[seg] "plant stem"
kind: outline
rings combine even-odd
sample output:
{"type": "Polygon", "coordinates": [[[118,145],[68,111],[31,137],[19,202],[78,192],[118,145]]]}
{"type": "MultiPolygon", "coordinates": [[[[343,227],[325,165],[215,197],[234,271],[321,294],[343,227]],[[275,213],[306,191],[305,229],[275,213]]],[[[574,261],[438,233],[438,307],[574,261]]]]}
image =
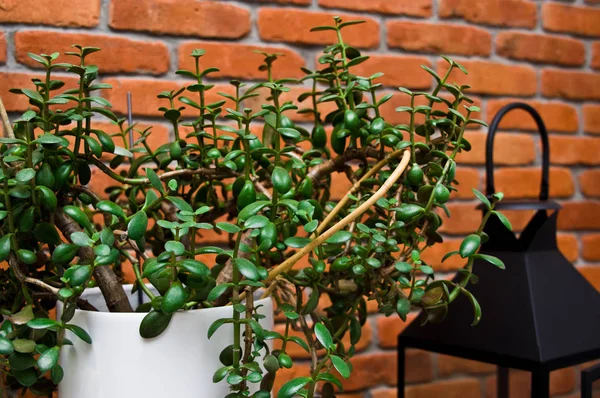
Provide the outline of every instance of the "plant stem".
{"type": "Polygon", "coordinates": [[[401,161],[394,171],[376,193],[351,213],[302,249],[270,271],[268,276],[264,282],[270,282],[281,273],[291,269],[298,260],[318,246],[323,243],[337,232],[359,217],[372,206],[382,197],[383,197],[392,186],[400,177],[406,169],[410,160],[410,151],[404,151],[401,161]]]}

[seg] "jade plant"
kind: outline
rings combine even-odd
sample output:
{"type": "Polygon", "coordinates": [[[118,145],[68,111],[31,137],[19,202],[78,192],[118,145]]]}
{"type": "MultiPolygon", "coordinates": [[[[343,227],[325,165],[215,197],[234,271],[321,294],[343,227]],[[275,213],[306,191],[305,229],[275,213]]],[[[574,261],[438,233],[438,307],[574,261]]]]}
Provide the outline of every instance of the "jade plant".
{"type": "Polygon", "coordinates": [[[437,84],[431,93],[398,89],[409,105],[395,109],[406,115],[407,124],[392,125],[382,117],[381,107],[392,98],[376,80],[383,75],[359,76],[352,70],[370,58],[343,41],[342,30],[362,21],[344,21],[336,17],[332,25],[316,27],[312,31],[331,31],[338,41],[323,50],[317,71],[306,70],[303,79],[272,79],[280,54],[264,54],[265,81],[253,85],[231,80],[231,94],[219,93],[224,100],[207,104],[207,92],[215,89],[209,78],[218,68],[202,65],[203,50],[192,51],[195,68],[176,72],[190,82],[182,89],[159,93],[164,117],[172,127],[173,141],[152,149],[147,141],[153,130],[142,130],[115,115],[101,93],[111,86],[97,81],[99,68],[88,63],[88,56],[100,49],[74,45],[73,63],[57,63],[58,54],[29,54],[46,72],[29,87],[11,90],[29,99],[29,109],[11,124],[4,118],[7,137],[0,140],[0,259],[9,265],[0,271],[0,342],[2,389],[25,388],[47,395],[64,376],[58,361],[61,346],[70,344],[65,329],[91,345],[93,332],[71,323],[76,309],[96,310],[81,296],[87,288],[99,286],[111,312],[146,311],[140,326],[141,337],[150,339],[164,332],[173,316],[179,311],[231,305],[233,315],[211,324],[208,339],[224,324],[232,324],[231,344],[220,356],[223,366],[214,373],[214,382],[230,384],[230,397],[270,397],[277,371],[294,365],[286,349],[295,344],[311,354],[311,374],[287,381],[276,396],[332,397],[352,371],[350,362],[367,318],[367,301],[375,301],[380,313],[405,319],[411,308],[426,311],[429,323],[444,320],[450,303],[463,294],[473,303],[475,325],[481,317],[481,309],[467,286],[477,281],[472,269],[475,258],[487,260],[494,266],[504,267],[500,260],[477,252],[487,238],[482,227],[492,215],[509,225],[507,218],[493,209],[501,194],[489,198],[475,191],[487,212],[479,229],[464,239],[459,251],[446,254],[465,259],[460,283],[435,278],[434,269],[422,259],[422,252],[443,239],[438,232],[452,191],[456,190],[456,155],[471,148],[463,133],[470,124],[486,125],[471,116],[479,110],[466,93],[468,87],[452,84],[453,73],[467,73],[460,64],[444,56],[448,69],[442,76],[423,65],[437,84]],[[285,320],[285,333],[262,329],[255,296],[272,297],[285,320]],[[121,284],[123,268],[132,267],[138,288],[150,302],[134,310],[121,284]],[[343,173],[353,186],[338,202],[331,200],[332,173],[343,173]],[[229,247],[206,246],[201,236],[209,229],[228,237],[229,247]],[[114,184],[99,191],[93,183],[92,168],[112,178],[114,184]],[[291,85],[307,88],[296,103],[284,100],[291,85]],[[76,75],[77,87],[66,89],[56,71],[76,75]],[[116,123],[119,133],[111,135],[100,129],[96,121],[116,123]],[[59,300],[64,308],[60,320],[48,315],[59,300]],[[293,123],[293,112],[311,116],[311,123],[293,123]],[[254,97],[267,98],[259,109],[245,107],[254,97]],[[215,261],[208,264],[198,260],[202,254],[214,254],[215,261]],[[324,309],[318,304],[325,295],[332,304],[324,309]],[[309,259],[306,267],[295,266],[302,257],[309,259]],[[275,350],[267,342],[279,340],[275,350]]]}

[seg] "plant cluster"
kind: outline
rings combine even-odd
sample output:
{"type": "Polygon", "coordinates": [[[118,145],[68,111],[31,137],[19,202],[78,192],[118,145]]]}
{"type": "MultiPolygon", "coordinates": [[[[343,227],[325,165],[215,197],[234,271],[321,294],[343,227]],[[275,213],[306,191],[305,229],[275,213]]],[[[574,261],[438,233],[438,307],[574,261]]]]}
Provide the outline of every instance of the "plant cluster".
{"type": "Polygon", "coordinates": [[[21,386],[46,395],[64,376],[58,361],[61,346],[72,344],[65,336],[65,329],[91,344],[90,334],[71,322],[76,308],[94,310],[81,296],[88,287],[99,286],[111,311],[133,311],[119,281],[120,267],[132,267],[136,277],[135,289],[141,289],[151,301],[134,310],[148,312],[140,326],[141,337],[152,338],[164,332],[175,312],[231,304],[233,316],[219,320],[210,327],[209,338],[224,324],[233,324],[232,342],[220,356],[223,366],[214,375],[214,383],[229,383],[232,397],[269,397],[278,370],[294,366],[286,348],[295,343],[311,354],[311,375],[292,379],[281,388],[278,397],[331,397],[351,371],[350,361],[367,317],[367,300],[375,301],[381,313],[405,318],[412,308],[426,311],[430,322],[442,321],[456,296],[465,295],[472,301],[476,324],[482,314],[477,301],[466,288],[477,281],[472,269],[474,259],[482,258],[502,268],[501,260],[476,253],[486,237],[482,226],[492,214],[509,223],[494,207],[501,195],[490,198],[475,192],[488,210],[479,229],[465,239],[456,255],[465,259],[461,283],[434,279],[434,269],[422,260],[423,251],[443,239],[438,233],[451,191],[456,190],[456,155],[471,146],[463,135],[468,124],[485,124],[470,116],[479,110],[465,93],[468,87],[451,84],[451,73],[467,73],[461,65],[445,57],[449,67],[443,76],[424,66],[438,84],[430,94],[399,88],[410,104],[396,110],[408,115],[409,124],[393,125],[382,119],[380,109],[393,95],[381,93],[380,75],[357,76],[352,69],[369,58],[343,41],[342,29],[361,22],[336,19],[334,25],[317,27],[315,31],[332,31],[338,41],[326,48],[318,61],[322,69],[305,71],[304,79],[272,79],[272,71],[279,54],[265,54],[261,68],[268,80],[251,85],[232,80],[233,94],[220,93],[224,100],[207,104],[206,93],[214,88],[206,79],[218,68],[202,69],[202,49],[192,53],[196,68],[176,72],[192,82],[182,89],[162,93],[164,118],[171,124],[175,140],[153,149],[146,143],[152,129],[140,130],[116,116],[98,93],[111,87],[97,82],[98,68],[86,61],[98,48],[74,46],[74,63],[56,63],[58,54],[29,55],[45,69],[45,79],[33,79],[34,87],[12,90],[28,98],[30,107],[14,124],[13,136],[1,139],[0,158],[0,261],[8,260],[9,268],[0,271],[0,310],[4,321],[0,328],[2,388],[21,386]],[[285,333],[264,330],[258,322],[262,316],[254,298],[255,292],[272,297],[285,318],[285,333]],[[331,173],[344,173],[354,186],[338,203],[330,199],[331,173]],[[213,229],[229,237],[229,248],[203,246],[202,232],[213,229]],[[102,193],[93,191],[91,167],[96,167],[116,182],[102,193]],[[282,99],[292,84],[312,87],[298,99],[304,109],[282,99]],[[78,76],[78,87],[66,90],[55,70],[78,76]],[[292,111],[313,116],[312,128],[290,121],[292,111]],[[119,134],[109,135],[94,123],[108,118],[119,127],[119,134]],[[246,100],[261,94],[268,99],[258,111],[243,107],[246,100]],[[65,307],[59,320],[48,317],[57,300],[65,307]],[[321,103],[334,103],[335,110],[325,115],[319,111],[321,103]],[[215,254],[215,262],[207,265],[197,259],[202,254],[215,254]],[[324,295],[333,303],[322,311],[317,304],[324,295]],[[309,268],[293,267],[303,257],[308,256],[309,268]],[[270,349],[269,341],[278,341],[278,349],[270,349]],[[290,333],[300,329],[303,337],[290,333]]]}

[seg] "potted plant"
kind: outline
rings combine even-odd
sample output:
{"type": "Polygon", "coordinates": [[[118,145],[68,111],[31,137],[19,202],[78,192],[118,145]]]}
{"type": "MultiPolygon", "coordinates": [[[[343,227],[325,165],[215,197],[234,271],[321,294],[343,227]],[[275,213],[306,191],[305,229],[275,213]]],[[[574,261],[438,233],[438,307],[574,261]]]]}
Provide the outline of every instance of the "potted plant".
{"type": "Polygon", "coordinates": [[[408,124],[392,125],[381,117],[380,108],[392,95],[380,95],[379,75],[356,76],[352,68],[369,58],[343,42],[342,29],[361,22],[335,19],[333,25],[313,28],[332,31],[338,39],[319,57],[320,71],[309,71],[301,81],[271,78],[277,54],[264,54],[266,81],[249,86],[232,80],[232,94],[221,93],[223,100],[207,104],[206,93],[214,87],[206,80],[217,68],[202,68],[202,49],[192,52],[196,69],[176,72],[192,81],[184,88],[159,94],[165,119],[172,125],[175,140],[153,149],[146,143],[152,129],[140,131],[111,112],[109,102],[98,94],[110,86],[96,82],[98,68],[87,63],[87,57],[100,49],[74,45],[74,64],[56,63],[57,54],[29,55],[45,68],[45,79],[34,79],[32,87],[11,90],[28,98],[31,108],[12,124],[4,118],[9,137],[1,139],[0,259],[10,265],[0,272],[1,303],[0,352],[2,356],[2,393],[22,386],[44,396],[61,382],[61,397],[151,396],[180,395],[243,397],[270,397],[278,369],[294,366],[285,349],[295,343],[312,355],[311,375],[286,382],[276,396],[331,397],[351,371],[350,361],[367,315],[366,300],[376,300],[380,313],[405,317],[413,307],[426,311],[430,322],[442,321],[455,297],[465,294],[473,303],[476,324],[481,315],[479,305],[467,289],[474,259],[482,257],[503,268],[501,261],[478,254],[484,222],[493,214],[508,222],[494,207],[501,195],[488,198],[475,191],[487,211],[480,228],[464,240],[457,254],[465,259],[462,283],[434,279],[434,270],[421,259],[422,251],[443,239],[438,232],[456,178],[456,154],[471,147],[463,135],[468,124],[485,124],[471,117],[478,109],[464,91],[469,87],[450,84],[452,72],[467,73],[461,65],[445,57],[449,67],[443,76],[424,66],[438,84],[431,94],[400,89],[411,105],[396,109],[407,114],[408,124]],[[331,173],[345,173],[353,186],[338,203],[330,201],[331,173]],[[203,245],[202,234],[210,229],[229,237],[230,248],[203,245]],[[298,99],[304,109],[282,99],[290,85],[300,83],[311,87],[298,99]],[[102,192],[92,179],[92,166],[115,182],[102,192]],[[285,333],[273,332],[272,300],[285,320],[285,333]],[[121,132],[111,136],[97,127],[96,121],[108,118],[118,125],[121,132]],[[294,124],[288,116],[292,111],[312,115],[312,127],[294,124]],[[78,86],[66,89],[55,70],[77,75],[78,86]],[[124,288],[119,275],[125,267],[132,267],[137,283],[124,288]],[[266,103],[254,111],[243,104],[262,93],[269,95],[266,103]],[[321,296],[328,296],[333,304],[322,310],[318,305],[321,296]],[[60,312],[55,320],[49,313],[58,301],[60,312]],[[309,267],[293,267],[306,255],[309,267]],[[290,334],[293,328],[301,331],[303,338],[290,334]],[[321,114],[323,103],[332,110],[321,114]],[[199,261],[210,254],[210,263],[199,261]],[[350,345],[341,341],[348,334],[350,345]]]}

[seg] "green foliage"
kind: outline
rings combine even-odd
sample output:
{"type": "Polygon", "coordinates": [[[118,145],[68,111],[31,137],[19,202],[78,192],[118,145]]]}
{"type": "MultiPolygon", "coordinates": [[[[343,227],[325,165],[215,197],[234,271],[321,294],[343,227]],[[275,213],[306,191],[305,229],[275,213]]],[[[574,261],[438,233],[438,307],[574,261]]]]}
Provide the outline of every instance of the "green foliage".
{"type": "MultiPolygon", "coordinates": [[[[439,232],[446,203],[455,189],[456,155],[472,147],[464,136],[466,125],[483,122],[470,118],[478,109],[466,93],[468,87],[451,84],[451,73],[466,73],[462,66],[448,58],[448,71],[443,77],[424,66],[438,84],[431,93],[398,89],[409,105],[396,108],[408,116],[409,124],[394,125],[382,117],[382,106],[392,98],[377,80],[383,75],[359,76],[354,67],[370,58],[343,41],[342,30],[363,21],[343,21],[336,16],[333,25],[312,29],[332,32],[338,39],[318,58],[319,70],[306,70],[303,79],[272,79],[278,54],[263,54],[266,80],[249,86],[231,80],[234,94],[218,93],[223,99],[211,103],[213,66],[202,70],[204,50],[193,51],[194,69],[176,71],[190,83],[181,89],[159,93],[163,116],[170,125],[176,140],[152,149],[148,142],[153,129],[140,129],[114,114],[101,92],[111,86],[96,82],[99,70],[85,58],[100,49],[74,45],[75,63],[55,63],[58,54],[29,55],[45,69],[45,78],[35,79],[33,86],[11,90],[27,100],[30,108],[14,123],[14,137],[0,138],[0,261],[9,260],[11,270],[0,271],[0,311],[4,321],[0,329],[0,354],[5,359],[6,371],[19,385],[46,392],[65,375],[58,363],[59,348],[67,343],[66,330],[92,345],[89,332],[70,322],[86,288],[109,283],[98,277],[98,267],[119,277],[123,267],[132,267],[139,288],[151,301],[137,310],[147,312],[140,325],[140,336],[150,339],[164,333],[176,312],[231,304],[231,316],[217,320],[208,329],[209,338],[227,323],[233,327],[232,343],[219,356],[224,366],[214,374],[213,381],[229,384],[235,397],[248,397],[253,384],[259,387],[254,397],[270,397],[278,370],[294,366],[287,347],[296,344],[316,358],[310,376],[295,378],[282,386],[278,397],[314,397],[320,383],[323,397],[332,397],[352,371],[350,360],[361,337],[368,300],[376,302],[380,313],[406,318],[411,309],[424,309],[432,322],[442,320],[458,295],[464,294],[473,305],[475,324],[481,318],[481,308],[466,287],[474,280],[473,261],[479,258],[503,269],[500,259],[477,253],[486,238],[482,227],[492,214],[510,228],[507,218],[493,209],[502,196],[474,193],[488,211],[478,231],[466,238],[456,254],[465,259],[461,282],[435,281],[435,270],[421,259],[422,251],[443,240],[439,232]],[[255,300],[243,300],[259,291],[272,296],[287,321],[284,334],[261,328],[262,316],[255,300]],[[355,187],[338,207],[332,199],[332,173],[344,173],[355,187]],[[100,193],[91,182],[92,168],[107,175],[113,182],[100,193]],[[213,229],[230,243],[219,247],[204,245],[203,234],[213,229]],[[47,294],[55,295],[64,307],[60,321],[47,318],[53,304],[47,294]],[[379,200],[350,223],[342,222],[376,194],[379,200]],[[405,152],[410,157],[408,170],[402,170],[399,180],[389,180],[405,152]],[[294,84],[307,88],[295,103],[283,100],[294,84]],[[58,72],[76,75],[78,88],[66,89],[58,72]],[[96,120],[112,121],[117,132],[109,135],[96,120]],[[308,256],[308,268],[293,267],[301,253],[308,256]],[[323,311],[317,309],[321,296],[327,296],[333,304],[323,311]],[[251,110],[251,98],[261,95],[268,101],[251,110]],[[311,116],[313,125],[295,122],[297,114],[311,116]],[[214,255],[213,263],[198,262],[197,255],[214,255]],[[279,340],[281,349],[270,351],[268,340],[279,340]],[[332,111],[323,115],[323,103],[330,103],[332,111]],[[303,331],[301,337],[291,333],[292,328],[303,331]],[[319,246],[314,241],[329,231],[319,246]],[[347,333],[351,344],[341,344],[347,333]]],[[[106,295],[125,295],[117,286],[103,286],[106,295]]],[[[125,304],[112,310],[132,310],[125,304]]],[[[122,302],[107,296],[107,303],[122,302]]]]}

